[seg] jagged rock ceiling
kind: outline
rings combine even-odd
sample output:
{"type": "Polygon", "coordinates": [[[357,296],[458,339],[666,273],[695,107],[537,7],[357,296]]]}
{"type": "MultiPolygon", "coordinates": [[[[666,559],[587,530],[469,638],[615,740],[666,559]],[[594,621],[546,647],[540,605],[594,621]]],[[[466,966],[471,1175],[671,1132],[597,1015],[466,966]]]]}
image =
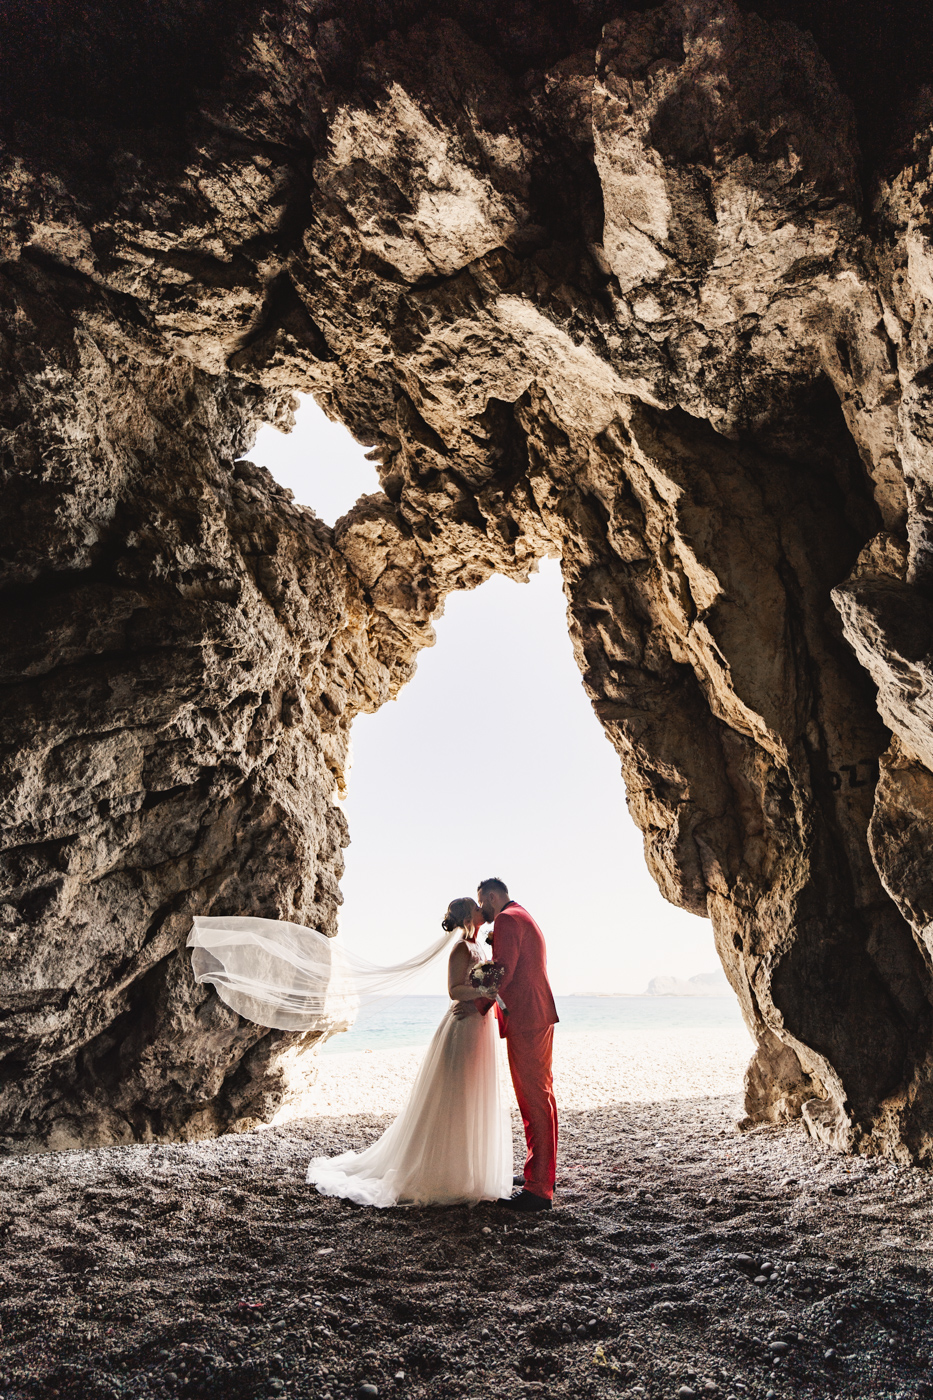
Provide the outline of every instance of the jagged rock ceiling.
{"type": "Polygon", "coordinates": [[[0,1122],[9,1149],[208,1134],[270,1115],[287,1038],[246,1024],[191,984],[183,944],[192,913],[255,911],[334,929],[346,828],[336,803],[353,715],[378,706],[408,680],[446,594],[502,572],[522,579],[544,554],[561,555],[572,637],[586,688],[617,754],[651,871],[668,899],[713,919],[722,960],[759,1044],[746,1081],[750,1122],[803,1114],[811,1131],[834,1146],[929,1162],[933,1149],[933,886],[928,855],[933,827],[931,340],[933,321],[928,10],[907,3],[881,25],[869,5],[737,5],[725,0],[671,0],[667,5],[343,3],[86,5],[60,13],[22,0],[3,13],[0,357],[4,694],[0,1122]],[[310,392],[376,453],[383,488],[329,530],[245,459],[259,421],[288,425],[296,391],[310,392]]]}

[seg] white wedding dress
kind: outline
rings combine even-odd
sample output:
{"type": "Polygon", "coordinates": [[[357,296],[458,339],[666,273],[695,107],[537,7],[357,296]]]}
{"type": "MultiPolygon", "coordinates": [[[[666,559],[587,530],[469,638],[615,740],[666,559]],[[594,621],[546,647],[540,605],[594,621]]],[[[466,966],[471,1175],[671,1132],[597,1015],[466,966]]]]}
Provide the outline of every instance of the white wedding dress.
{"type": "MultiPolygon", "coordinates": [[[[409,1098],[400,1115],[377,1141],[360,1153],[349,1151],[333,1158],[315,1158],[310,1164],[306,1179],[323,1194],[348,1199],[360,1205],[386,1207],[398,1204],[437,1205],[467,1204],[510,1196],[513,1170],[510,1118],[499,1084],[496,1018],[491,1014],[455,1018],[452,1004],[439,1024],[420,1067],[409,1098]]],[[[483,961],[474,941],[465,943],[474,962],[483,961]]]]}

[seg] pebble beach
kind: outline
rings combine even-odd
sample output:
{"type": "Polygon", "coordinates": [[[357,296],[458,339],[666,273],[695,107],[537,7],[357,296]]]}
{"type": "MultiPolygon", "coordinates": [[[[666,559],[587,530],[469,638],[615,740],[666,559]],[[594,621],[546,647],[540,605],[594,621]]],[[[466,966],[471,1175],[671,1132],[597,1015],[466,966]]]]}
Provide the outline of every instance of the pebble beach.
{"type": "Polygon", "coordinates": [[[933,1184],[928,1173],[884,1160],[840,1158],[807,1137],[799,1123],[739,1132],[741,1076],[751,1047],[744,1031],[558,1035],[554,1066],[562,1129],[557,1198],[549,1214],[507,1220],[496,1207],[368,1210],[316,1195],[303,1183],[308,1157],[365,1145],[387,1126],[403,1099],[422,1052],[405,1050],[323,1056],[316,1082],[297,1064],[279,1121],[265,1128],[203,1143],[121,1146],[0,1161],[0,1397],[201,1397],[241,1400],[290,1395],[300,1400],[472,1400],[578,1396],[594,1400],[688,1400],[701,1395],[730,1400],[919,1400],[932,1395],[933,1184]]]}

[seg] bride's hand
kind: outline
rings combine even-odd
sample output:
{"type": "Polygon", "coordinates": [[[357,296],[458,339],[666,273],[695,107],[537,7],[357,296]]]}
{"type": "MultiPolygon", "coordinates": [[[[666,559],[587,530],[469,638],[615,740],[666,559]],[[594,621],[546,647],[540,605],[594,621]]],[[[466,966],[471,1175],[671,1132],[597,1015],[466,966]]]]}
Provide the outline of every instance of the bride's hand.
{"type": "Polygon", "coordinates": [[[456,1019],[463,1019],[474,1014],[479,1014],[479,1009],[475,1001],[456,1001],[453,1007],[453,1014],[456,1019]]]}

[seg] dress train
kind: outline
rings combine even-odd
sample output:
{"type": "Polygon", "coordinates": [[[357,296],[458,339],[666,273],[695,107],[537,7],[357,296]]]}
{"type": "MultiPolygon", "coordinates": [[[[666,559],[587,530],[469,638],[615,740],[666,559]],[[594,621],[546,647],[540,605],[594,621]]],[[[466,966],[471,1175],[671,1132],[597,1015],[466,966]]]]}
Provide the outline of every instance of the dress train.
{"type": "MultiPolygon", "coordinates": [[[[498,1036],[494,1016],[474,1014],[458,1019],[450,1007],[444,1015],[422,1061],[408,1101],[397,1118],[377,1141],[362,1152],[349,1151],[333,1158],[316,1158],[310,1163],[306,1179],[323,1194],[345,1198],[361,1205],[385,1207],[401,1204],[472,1204],[511,1195],[512,1151],[510,1116],[500,1088],[498,1065],[498,1036]]],[[[475,962],[481,959],[474,943],[467,943],[475,962]]]]}

